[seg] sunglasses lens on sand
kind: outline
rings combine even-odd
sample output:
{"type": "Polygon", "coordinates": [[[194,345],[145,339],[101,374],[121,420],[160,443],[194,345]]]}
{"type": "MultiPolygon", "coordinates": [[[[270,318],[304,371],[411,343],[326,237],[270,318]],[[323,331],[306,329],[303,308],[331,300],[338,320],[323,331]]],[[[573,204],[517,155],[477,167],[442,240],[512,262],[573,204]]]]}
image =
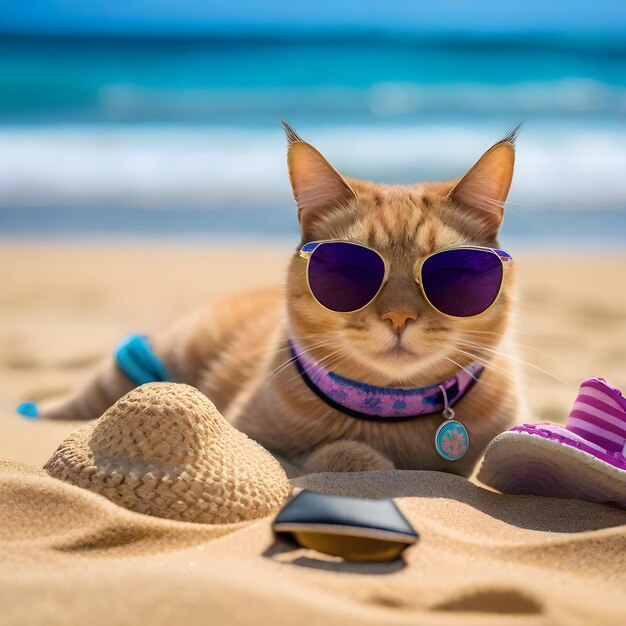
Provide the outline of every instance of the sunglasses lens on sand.
{"type": "Polygon", "coordinates": [[[347,242],[326,242],[318,244],[310,256],[308,268],[309,285],[314,296],[322,305],[331,310],[339,312],[348,312],[357,310],[365,306],[376,296],[384,280],[385,268],[382,258],[374,251],[365,247],[347,242]]]}
{"type": "Polygon", "coordinates": [[[398,558],[405,549],[418,541],[418,534],[391,499],[374,500],[320,493],[304,490],[288,502],[279,513],[273,523],[273,529],[277,535],[287,538],[300,546],[352,561],[388,561],[398,558]]]}
{"type": "Polygon", "coordinates": [[[350,561],[374,562],[395,560],[406,549],[407,545],[394,541],[361,537],[355,537],[309,532],[294,532],[293,537],[297,544],[303,547],[315,550],[322,553],[343,558],[350,561]]]}
{"type": "Polygon", "coordinates": [[[502,262],[497,254],[489,250],[467,249],[453,249],[434,254],[425,261],[422,267],[421,278],[424,291],[431,304],[442,313],[457,317],[468,317],[480,314],[486,310],[493,304],[499,293],[503,276],[502,262]]]}

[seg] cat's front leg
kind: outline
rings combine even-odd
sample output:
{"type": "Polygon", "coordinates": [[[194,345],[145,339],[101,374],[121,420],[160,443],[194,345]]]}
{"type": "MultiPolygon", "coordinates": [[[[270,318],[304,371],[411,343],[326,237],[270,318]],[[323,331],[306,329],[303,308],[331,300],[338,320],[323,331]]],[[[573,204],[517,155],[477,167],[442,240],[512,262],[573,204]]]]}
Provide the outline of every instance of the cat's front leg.
{"type": "Polygon", "coordinates": [[[355,441],[345,440],[322,445],[308,455],[301,464],[302,470],[306,473],[341,472],[351,472],[381,470],[391,470],[395,469],[393,462],[367,444],[355,441]]]}

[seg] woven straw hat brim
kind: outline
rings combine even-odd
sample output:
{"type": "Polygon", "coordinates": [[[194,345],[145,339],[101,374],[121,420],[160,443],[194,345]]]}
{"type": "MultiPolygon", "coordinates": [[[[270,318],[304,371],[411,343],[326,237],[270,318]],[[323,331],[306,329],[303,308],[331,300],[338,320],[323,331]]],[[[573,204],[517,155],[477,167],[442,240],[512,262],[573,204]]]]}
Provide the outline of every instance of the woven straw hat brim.
{"type": "Polygon", "coordinates": [[[582,450],[545,438],[527,433],[508,431],[497,436],[489,445],[477,476],[481,482],[504,493],[538,495],[577,499],[626,507],[626,472],[605,462],[582,450]]]}
{"type": "Polygon", "coordinates": [[[119,505],[141,513],[182,521],[206,523],[232,523],[264,517],[277,511],[291,493],[291,487],[281,466],[271,454],[228,424],[206,397],[194,388],[183,385],[163,383],[145,385],[132,391],[114,405],[98,420],[67,437],[44,468],[54,477],[100,494],[119,505]]]}

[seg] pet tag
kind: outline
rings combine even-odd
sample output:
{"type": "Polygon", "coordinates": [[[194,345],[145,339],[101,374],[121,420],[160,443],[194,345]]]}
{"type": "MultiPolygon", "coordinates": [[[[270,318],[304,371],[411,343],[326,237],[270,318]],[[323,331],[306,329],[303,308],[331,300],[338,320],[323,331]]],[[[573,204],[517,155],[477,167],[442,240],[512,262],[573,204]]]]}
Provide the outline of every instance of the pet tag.
{"type": "Polygon", "coordinates": [[[469,435],[465,426],[459,421],[454,419],[455,415],[454,409],[449,406],[447,395],[444,387],[440,386],[443,394],[445,406],[442,415],[445,421],[438,427],[435,436],[435,447],[439,455],[444,459],[448,461],[455,461],[460,459],[467,452],[469,445],[469,435]]]}

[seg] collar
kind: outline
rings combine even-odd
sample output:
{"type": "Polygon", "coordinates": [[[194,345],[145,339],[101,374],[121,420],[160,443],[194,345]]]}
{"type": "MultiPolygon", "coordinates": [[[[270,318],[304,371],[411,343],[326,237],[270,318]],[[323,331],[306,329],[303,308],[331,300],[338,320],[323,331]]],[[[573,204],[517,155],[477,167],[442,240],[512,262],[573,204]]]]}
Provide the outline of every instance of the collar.
{"type": "Polygon", "coordinates": [[[446,380],[425,387],[407,388],[380,387],[363,383],[346,378],[326,369],[307,355],[291,337],[288,341],[293,361],[302,379],[312,391],[333,408],[358,419],[383,422],[394,422],[410,420],[419,417],[443,412],[447,395],[448,406],[452,407],[464,397],[481,375],[484,367],[477,363],[473,363],[446,380]]]}

